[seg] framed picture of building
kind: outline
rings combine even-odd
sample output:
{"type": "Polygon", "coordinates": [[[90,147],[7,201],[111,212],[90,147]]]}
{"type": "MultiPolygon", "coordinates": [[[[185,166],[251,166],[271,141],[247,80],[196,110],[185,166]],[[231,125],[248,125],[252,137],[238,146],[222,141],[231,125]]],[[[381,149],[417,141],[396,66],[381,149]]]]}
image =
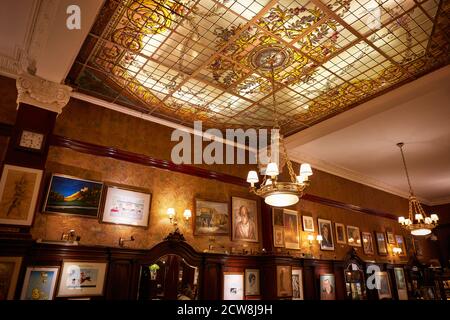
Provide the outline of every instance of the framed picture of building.
{"type": "Polygon", "coordinates": [[[103,295],[107,268],[107,262],[72,261],[64,261],[57,296],[60,297],[89,296],[99,296],[103,295]]]}
{"type": "Polygon", "coordinates": [[[335,250],[332,229],[332,224],[330,220],[320,219],[318,219],[318,223],[319,233],[322,237],[322,242],[321,240],[320,246],[321,250],[326,250],[331,251],[335,250]]]}
{"type": "Polygon", "coordinates": [[[336,299],[335,286],[335,278],[334,274],[322,274],[319,279],[320,283],[320,299],[323,300],[334,300],[336,299]]]}
{"type": "Polygon", "coordinates": [[[258,269],[245,269],[245,295],[248,296],[256,296],[260,295],[260,270],[258,269]]]}
{"type": "Polygon", "coordinates": [[[276,278],[277,286],[277,296],[280,297],[291,297],[292,295],[292,267],[290,266],[282,266],[278,265],[276,269],[276,273],[277,279],[276,278]]]}
{"type": "Polygon", "coordinates": [[[109,223],[144,227],[148,227],[151,202],[151,195],[148,190],[122,186],[109,183],[105,187],[105,198],[103,208],[103,212],[101,220],[104,223],[109,223]]]}
{"type": "Polygon", "coordinates": [[[285,209],[283,209],[284,232],[284,238],[285,248],[292,249],[300,249],[300,235],[298,225],[298,215],[297,211],[285,209]]]}
{"type": "Polygon", "coordinates": [[[232,197],[232,240],[236,241],[259,242],[258,231],[258,224],[259,226],[258,217],[257,202],[254,200],[236,197],[232,197]]]}
{"type": "Polygon", "coordinates": [[[30,266],[26,268],[26,273],[24,283],[21,294],[21,300],[53,300],[54,296],[56,283],[58,278],[59,267],[40,267],[30,266]]]}
{"type": "Polygon", "coordinates": [[[37,199],[42,178],[42,170],[10,165],[4,165],[0,182],[0,224],[23,226],[31,226],[32,224],[35,211],[37,199]]]}
{"type": "Polygon", "coordinates": [[[13,300],[15,292],[22,261],[22,257],[16,257],[0,256],[0,300],[13,300]]]}
{"type": "Polygon", "coordinates": [[[59,174],[53,174],[51,178],[43,210],[46,213],[55,213],[93,218],[97,218],[99,214],[103,187],[103,183],[59,174]]]}
{"type": "Polygon", "coordinates": [[[207,235],[211,236],[216,235],[229,235],[230,223],[229,207],[228,202],[223,202],[213,201],[201,199],[195,199],[195,212],[193,220],[194,226],[194,235],[207,235]]]}
{"type": "Polygon", "coordinates": [[[244,273],[240,272],[224,272],[223,275],[224,276],[223,281],[224,282],[223,287],[223,300],[244,300],[244,273]]]}

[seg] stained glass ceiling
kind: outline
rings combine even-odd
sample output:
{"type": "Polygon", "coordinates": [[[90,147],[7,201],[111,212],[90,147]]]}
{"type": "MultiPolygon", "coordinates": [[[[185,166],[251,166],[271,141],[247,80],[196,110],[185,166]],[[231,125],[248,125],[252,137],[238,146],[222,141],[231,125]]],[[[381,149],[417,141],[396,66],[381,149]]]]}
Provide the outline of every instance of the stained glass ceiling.
{"type": "Polygon", "coordinates": [[[227,0],[107,0],[85,42],[66,80],[77,90],[126,107],[189,126],[196,120],[203,120],[205,127],[224,128],[251,128],[271,127],[274,118],[272,96],[273,89],[277,98],[277,111],[284,133],[288,135],[306,128],[449,63],[450,23],[450,0],[288,0],[284,1],[256,0],[235,1],[227,0]],[[267,57],[274,57],[275,86],[270,85],[271,74],[267,57]]]}

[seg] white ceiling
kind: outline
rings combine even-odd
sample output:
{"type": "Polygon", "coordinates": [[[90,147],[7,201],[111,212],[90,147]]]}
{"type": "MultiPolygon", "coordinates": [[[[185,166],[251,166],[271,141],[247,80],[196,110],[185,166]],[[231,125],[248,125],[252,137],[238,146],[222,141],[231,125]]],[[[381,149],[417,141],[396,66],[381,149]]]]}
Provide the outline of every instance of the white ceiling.
{"type": "Polygon", "coordinates": [[[450,203],[450,65],[426,76],[315,126],[287,138],[289,152],[295,160],[302,162],[309,161],[315,168],[406,197],[408,194],[408,187],[397,142],[405,142],[404,150],[413,188],[417,196],[428,204],[450,203]]]}

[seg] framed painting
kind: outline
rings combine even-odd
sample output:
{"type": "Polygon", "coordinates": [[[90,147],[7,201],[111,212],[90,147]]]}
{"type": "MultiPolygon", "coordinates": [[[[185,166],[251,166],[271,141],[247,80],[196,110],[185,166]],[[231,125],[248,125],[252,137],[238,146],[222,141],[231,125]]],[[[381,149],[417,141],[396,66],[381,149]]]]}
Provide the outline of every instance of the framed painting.
{"type": "Polygon", "coordinates": [[[368,232],[362,232],[362,236],[363,250],[366,255],[374,255],[375,253],[373,241],[372,236],[372,234],[368,232]]]}
{"type": "Polygon", "coordinates": [[[46,213],[55,213],[93,218],[97,218],[99,213],[103,187],[103,183],[95,181],[86,180],[74,177],[58,174],[53,174],[51,178],[43,210],[46,213]]]}
{"type": "Polygon", "coordinates": [[[378,292],[379,300],[386,299],[392,299],[392,295],[390,283],[389,276],[387,272],[375,272],[375,277],[379,279],[379,285],[378,292]]]}
{"type": "Polygon", "coordinates": [[[57,295],[59,297],[90,296],[99,296],[103,295],[107,266],[106,262],[69,261],[64,261],[62,272],[57,295]]]}
{"type": "Polygon", "coordinates": [[[398,296],[399,300],[408,300],[408,298],[407,287],[403,268],[397,267],[395,267],[394,270],[395,279],[398,296]]]}
{"type": "Polygon", "coordinates": [[[20,300],[53,300],[54,296],[56,283],[58,278],[59,267],[40,267],[30,266],[32,267],[27,267],[24,282],[22,289],[21,296],[20,300]]]}
{"type": "Polygon", "coordinates": [[[326,250],[331,251],[335,250],[332,229],[332,224],[330,220],[320,219],[318,219],[318,223],[319,233],[322,237],[322,241],[320,242],[320,246],[321,250],[326,250]]]}
{"type": "Polygon", "coordinates": [[[236,197],[232,197],[232,240],[236,241],[259,242],[258,237],[258,217],[257,202],[253,200],[236,197]]]}
{"type": "Polygon", "coordinates": [[[304,300],[303,290],[303,286],[302,269],[300,268],[292,268],[292,300],[304,300]]]}
{"type": "Polygon", "coordinates": [[[358,227],[352,226],[347,226],[347,232],[348,244],[352,246],[360,247],[362,246],[361,239],[360,230],[358,227]]]}
{"type": "Polygon", "coordinates": [[[285,209],[283,209],[284,232],[284,240],[285,248],[292,249],[300,249],[300,241],[298,223],[298,215],[297,211],[285,209]]]}
{"type": "Polygon", "coordinates": [[[340,223],[335,223],[335,224],[336,242],[340,244],[344,244],[348,243],[346,241],[345,228],[344,224],[340,223]]]}
{"type": "Polygon", "coordinates": [[[230,222],[229,215],[229,206],[227,202],[222,202],[212,201],[200,199],[195,199],[194,230],[194,235],[228,235],[230,222]]]}
{"type": "Polygon", "coordinates": [[[380,232],[375,232],[377,247],[379,256],[380,255],[386,255],[388,254],[387,247],[386,239],[384,233],[380,232]]]}
{"type": "Polygon", "coordinates": [[[149,216],[151,204],[151,195],[147,190],[110,184],[106,184],[105,189],[106,193],[103,208],[103,212],[101,221],[105,223],[109,223],[144,227],[148,227],[149,221],[149,216]]]}
{"type": "Polygon", "coordinates": [[[284,237],[284,224],[283,209],[273,208],[272,211],[273,234],[274,247],[283,247],[285,246],[284,237]]]}
{"type": "Polygon", "coordinates": [[[240,272],[224,272],[223,274],[224,278],[223,279],[224,283],[223,288],[223,300],[244,300],[244,273],[240,272]]]}
{"type": "Polygon", "coordinates": [[[402,256],[406,256],[407,255],[407,251],[404,238],[402,235],[395,235],[395,239],[397,244],[397,246],[401,248],[401,251],[400,255],[402,256]]]}
{"type": "Polygon", "coordinates": [[[323,300],[334,300],[336,299],[335,288],[335,278],[334,274],[323,274],[321,275],[320,276],[320,299],[323,300]]]}
{"type": "Polygon", "coordinates": [[[24,226],[31,226],[33,221],[36,205],[38,195],[42,177],[42,170],[28,168],[10,165],[4,165],[0,182],[0,224],[24,226]]]}
{"type": "Polygon", "coordinates": [[[394,233],[390,231],[386,231],[387,243],[392,244],[396,244],[395,240],[394,233]]]}
{"type": "Polygon", "coordinates": [[[292,267],[290,266],[282,266],[278,265],[276,269],[277,283],[277,296],[280,297],[291,297],[292,295],[292,267]]]}
{"type": "Polygon", "coordinates": [[[314,221],[312,217],[310,216],[302,216],[303,231],[308,232],[314,232],[315,230],[314,225],[314,221]]]}
{"type": "Polygon", "coordinates": [[[22,261],[22,257],[9,257],[1,256],[0,259],[0,301],[5,300],[13,300],[16,288],[18,278],[22,261]]]}
{"type": "Polygon", "coordinates": [[[259,269],[245,269],[245,295],[248,296],[256,296],[260,295],[260,273],[259,269]]]}

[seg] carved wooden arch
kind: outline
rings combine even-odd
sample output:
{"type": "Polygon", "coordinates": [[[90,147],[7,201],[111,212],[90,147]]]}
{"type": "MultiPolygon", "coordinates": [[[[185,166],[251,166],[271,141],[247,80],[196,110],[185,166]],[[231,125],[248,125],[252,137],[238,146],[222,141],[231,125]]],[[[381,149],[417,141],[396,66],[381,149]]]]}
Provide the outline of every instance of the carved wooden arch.
{"type": "Polygon", "coordinates": [[[365,261],[361,259],[358,255],[356,250],[352,247],[348,252],[345,257],[344,259],[344,263],[345,271],[346,269],[350,263],[356,263],[360,268],[363,273],[364,273],[365,267],[365,261]]]}

